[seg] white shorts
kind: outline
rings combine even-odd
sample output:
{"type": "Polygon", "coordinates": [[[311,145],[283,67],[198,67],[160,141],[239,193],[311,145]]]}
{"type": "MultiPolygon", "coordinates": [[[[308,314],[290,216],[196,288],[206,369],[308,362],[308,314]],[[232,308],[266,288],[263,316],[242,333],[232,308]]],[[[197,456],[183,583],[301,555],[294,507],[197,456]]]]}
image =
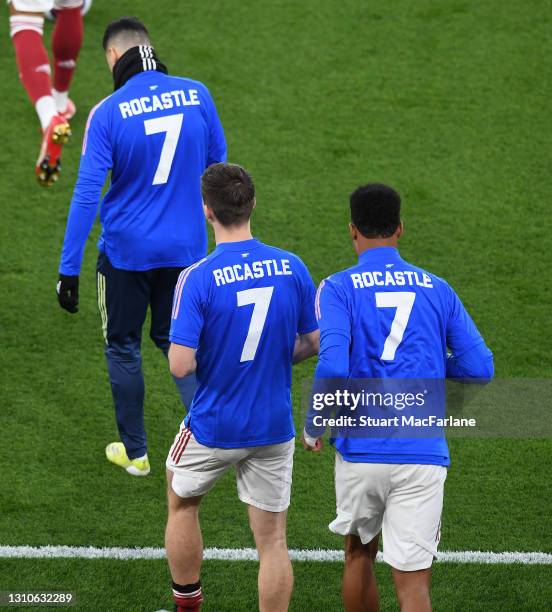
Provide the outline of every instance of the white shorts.
{"type": "Polygon", "coordinates": [[[397,570],[412,571],[430,568],[436,554],[439,541],[444,488],[447,471],[445,467],[433,465],[361,463],[348,462],[336,451],[335,477],[337,517],[329,526],[331,531],[340,535],[357,535],[365,545],[382,530],[384,560],[397,570]]]}
{"type": "Polygon", "coordinates": [[[188,429],[182,426],[170,450],[166,463],[167,468],[173,473],[172,488],[177,495],[182,498],[201,496],[208,492],[225,472],[233,466],[236,470],[238,496],[242,502],[270,512],[281,512],[289,507],[290,499],[295,438],[281,444],[232,449],[207,447],[199,443],[188,429]]]}
{"type": "Polygon", "coordinates": [[[56,9],[69,8],[76,8],[82,5],[83,0],[8,0],[8,3],[11,3],[16,10],[22,12],[46,12],[50,11],[55,7],[56,9]]]}

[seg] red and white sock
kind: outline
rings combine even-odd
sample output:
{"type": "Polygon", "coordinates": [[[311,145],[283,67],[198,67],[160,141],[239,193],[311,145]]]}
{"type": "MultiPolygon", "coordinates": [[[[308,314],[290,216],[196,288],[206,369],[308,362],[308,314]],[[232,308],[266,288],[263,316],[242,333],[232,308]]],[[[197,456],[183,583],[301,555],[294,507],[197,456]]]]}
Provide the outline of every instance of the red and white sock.
{"type": "Polygon", "coordinates": [[[51,92],[50,67],[49,59],[42,38],[44,19],[39,16],[18,14],[10,16],[10,32],[14,46],[20,79],[36,109],[43,131],[47,127],[53,116],[57,114],[57,108],[51,92]]]}
{"type": "Polygon", "coordinates": [[[174,582],[172,583],[173,597],[175,604],[175,608],[177,612],[196,612],[200,611],[203,600],[201,585],[200,580],[197,583],[184,585],[179,585],[174,582]]]}
{"type": "Polygon", "coordinates": [[[52,48],[54,59],[54,86],[53,93],[58,111],[62,112],[67,108],[68,91],[82,44],[83,36],[83,20],[80,6],[69,8],[62,8],[57,12],[55,25],[52,37],[52,48]]]}

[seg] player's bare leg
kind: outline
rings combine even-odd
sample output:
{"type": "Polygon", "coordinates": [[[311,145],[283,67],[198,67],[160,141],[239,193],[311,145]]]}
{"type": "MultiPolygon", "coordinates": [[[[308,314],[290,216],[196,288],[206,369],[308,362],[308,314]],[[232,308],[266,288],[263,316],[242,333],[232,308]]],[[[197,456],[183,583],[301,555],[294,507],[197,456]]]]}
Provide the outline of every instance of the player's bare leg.
{"type": "Polygon", "coordinates": [[[403,571],[393,568],[393,577],[401,612],[431,612],[430,592],[431,574],[431,568],[415,571],[403,571]]]}
{"type": "Polygon", "coordinates": [[[378,549],[379,533],[369,544],[363,545],[360,538],[355,535],[349,535],[345,537],[345,561],[342,590],[344,603],[346,612],[379,612],[379,597],[374,569],[374,565],[378,549]]]}
{"type": "Polygon", "coordinates": [[[172,489],[172,472],[167,471],[168,493],[168,517],[165,535],[165,546],[170,570],[173,582],[173,594],[178,610],[200,610],[202,599],[200,580],[200,573],[203,555],[203,543],[199,520],[199,508],[202,497],[197,497],[182,499],[172,489]]]}
{"type": "Polygon", "coordinates": [[[279,512],[268,512],[250,505],[248,506],[250,525],[259,555],[260,563],[258,578],[259,600],[259,612],[287,612],[293,587],[293,572],[287,547],[286,528],[287,511],[279,512]]]}
{"type": "Polygon", "coordinates": [[[10,16],[17,15],[25,15],[37,17],[44,17],[44,14],[41,12],[18,11],[13,5],[11,2],[9,5],[9,12],[10,16]]]}
{"type": "Polygon", "coordinates": [[[182,499],[171,488],[172,472],[167,471],[168,487],[168,517],[165,536],[165,543],[170,570],[174,581],[180,584],[196,583],[199,579],[203,553],[203,544],[199,521],[199,509],[201,497],[182,499]]]}

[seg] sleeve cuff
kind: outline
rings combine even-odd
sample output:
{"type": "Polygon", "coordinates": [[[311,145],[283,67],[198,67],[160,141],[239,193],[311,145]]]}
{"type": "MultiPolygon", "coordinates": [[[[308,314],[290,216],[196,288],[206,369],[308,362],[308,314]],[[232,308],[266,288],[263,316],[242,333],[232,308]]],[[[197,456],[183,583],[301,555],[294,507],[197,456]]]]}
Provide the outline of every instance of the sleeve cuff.
{"type": "Polygon", "coordinates": [[[305,335],[309,333],[311,333],[319,329],[318,324],[314,324],[314,325],[299,329],[298,329],[297,333],[300,335],[305,335]]]}
{"type": "Polygon", "coordinates": [[[58,273],[63,275],[70,276],[79,276],[80,274],[80,266],[72,266],[60,265],[58,269],[58,273]]]}
{"type": "Polygon", "coordinates": [[[172,334],[168,337],[171,343],[176,344],[197,350],[198,346],[198,341],[188,338],[172,334]]]}
{"type": "Polygon", "coordinates": [[[308,446],[314,447],[318,438],[310,436],[307,432],[305,428],[303,432],[303,437],[308,446]]]}

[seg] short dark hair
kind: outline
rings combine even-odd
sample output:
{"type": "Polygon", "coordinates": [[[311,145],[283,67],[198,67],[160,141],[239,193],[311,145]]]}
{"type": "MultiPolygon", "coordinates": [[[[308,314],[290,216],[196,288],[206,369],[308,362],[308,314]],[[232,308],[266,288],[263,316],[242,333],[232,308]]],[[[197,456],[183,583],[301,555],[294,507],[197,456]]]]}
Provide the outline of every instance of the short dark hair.
{"type": "Polygon", "coordinates": [[[220,223],[224,226],[241,225],[249,220],[255,203],[255,187],[251,175],[242,167],[236,164],[226,163],[212,164],[204,173],[201,182],[201,187],[203,200],[213,212],[220,223]]]}
{"type": "Polygon", "coordinates": [[[365,238],[386,238],[391,236],[395,233],[401,222],[400,214],[401,200],[399,194],[389,186],[377,183],[372,183],[357,188],[350,197],[351,221],[365,238]]]}
{"type": "Polygon", "coordinates": [[[106,51],[111,39],[124,32],[134,33],[139,36],[143,36],[149,39],[149,32],[143,23],[137,17],[122,17],[110,23],[105,30],[102,43],[104,51],[106,51]]]}

